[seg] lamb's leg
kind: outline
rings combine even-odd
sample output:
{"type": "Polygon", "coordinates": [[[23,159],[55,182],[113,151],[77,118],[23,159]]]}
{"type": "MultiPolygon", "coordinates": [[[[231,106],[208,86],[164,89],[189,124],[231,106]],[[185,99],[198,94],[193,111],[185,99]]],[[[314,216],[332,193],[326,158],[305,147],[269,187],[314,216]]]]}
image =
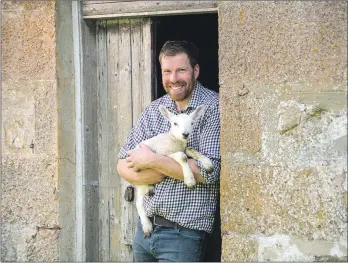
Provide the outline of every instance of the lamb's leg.
{"type": "Polygon", "coordinates": [[[182,152],[178,152],[174,153],[167,156],[178,162],[181,166],[183,170],[184,179],[184,183],[189,187],[193,187],[196,183],[194,176],[188,163],[187,162],[187,156],[182,152]]]}
{"type": "Polygon", "coordinates": [[[143,199],[146,194],[151,190],[152,186],[146,185],[140,185],[136,186],[137,190],[137,194],[136,205],[139,216],[142,224],[142,228],[144,233],[144,237],[146,237],[150,236],[153,229],[153,227],[152,223],[148,217],[147,216],[145,210],[143,206],[143,199]]]}
{"type": "Polygon", "coordinates": [[[213,165],[210,159],[203,155],[193,148],[191,147],[187,147],[185,151],[186,155],[191,157],[195,159],[200,161],[207,172],[207,173],[211,173],[213,170],[213,165]]]}

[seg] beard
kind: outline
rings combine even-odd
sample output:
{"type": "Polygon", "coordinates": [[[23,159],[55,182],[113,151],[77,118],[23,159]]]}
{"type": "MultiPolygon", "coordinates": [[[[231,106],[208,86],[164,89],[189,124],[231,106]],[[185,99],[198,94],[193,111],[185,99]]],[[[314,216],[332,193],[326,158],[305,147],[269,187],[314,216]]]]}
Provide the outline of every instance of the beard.
{"type": "Polygon", "coordinates": [[[192,75],[190,82],[183,81],[179,81],[174,83],[169,81],[163,84],[165,90],[172,100],[180,102],[189,99],[191,95],[195,85],[194,76],[192,75]]]}

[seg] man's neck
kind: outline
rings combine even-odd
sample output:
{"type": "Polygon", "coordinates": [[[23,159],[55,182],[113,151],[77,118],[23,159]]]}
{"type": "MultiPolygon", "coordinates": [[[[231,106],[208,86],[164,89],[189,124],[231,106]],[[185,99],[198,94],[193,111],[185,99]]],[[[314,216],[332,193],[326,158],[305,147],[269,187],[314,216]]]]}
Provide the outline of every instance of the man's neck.
{"type": "Polygon", "coordinates": [[[186,110],[186,109],[188,106],[188,101],[179,101],[181,102],[175,101],[176,107],[178,111],[178,112],[182,112],[182,111],[186,110]]]}

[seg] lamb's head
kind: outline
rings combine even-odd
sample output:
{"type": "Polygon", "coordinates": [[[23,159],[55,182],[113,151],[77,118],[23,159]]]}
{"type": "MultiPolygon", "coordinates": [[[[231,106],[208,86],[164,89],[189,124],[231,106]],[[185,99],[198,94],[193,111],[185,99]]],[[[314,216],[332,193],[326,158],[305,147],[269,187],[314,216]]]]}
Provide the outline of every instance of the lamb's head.
{"type": "Polygon", "coordinates": [[[159,109],[161,113],[171,124],[170,133],[177,139],[186,141],[191,133],[193,128],[193,124],[203,115],[206,109],[206,105],[202,105],[198,107],[190,114],[186,114],[184,113],[176,115],[170,112],[165,106],[161,105],[159,109]]]}

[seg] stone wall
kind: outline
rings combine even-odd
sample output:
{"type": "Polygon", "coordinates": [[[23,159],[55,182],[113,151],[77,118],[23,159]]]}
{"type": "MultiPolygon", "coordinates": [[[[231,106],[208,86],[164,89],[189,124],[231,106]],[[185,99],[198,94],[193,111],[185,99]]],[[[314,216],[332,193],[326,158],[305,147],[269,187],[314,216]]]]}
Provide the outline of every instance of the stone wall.
{"type": "Polygon", "coordinates": [[[12,1],[2,1],[2,169],[2,223],[1,228],[2,234],[1,261],[49,261],[58,260],[58,244],[60,229],[58,218],[57,160],[57,111],[56,94],[57,90],[56,75],[55,36],[55,1],[49,1],[12,1]]]}
{"type": "Polygon", "coordinates": [[[223,241],[222,261],[280,261],[347,260],[347,52],[347,1],[287,1],[270,2],[251,1],[243,2],[225,1],[219,3],[219,70],[220,74],[222,171],[221,176],[221,218],[223,241]]]}
{"type": "MultiPolygon", "coordinates": [[[[280,261],[347,260],[347,31],[347,3],[343,1],[246,2],[224,1],[219,3],[219,58],[221,113],[221,139],[222,161],[221,186],[221,218],[223,241],[222,261],[280,261]]],[[[64,142],[57,144],[57,129],[65,130],[64,122],[58,124],[57,92],[65,92],[63,82],[61,91],[57,90],[56,62],[55,1],[40,1],[26,2],[2,1],[2,26],[2,236],[1,261],[60,261],[58,251],[60,230],[59,217],[66,217],[65,212],[73,214],[71,203],[60,200],[63,213],[59,216],[57,163],[58,153],[64,142]]],[[[71,60],[63,63],[58,57],[57,68],[63,69],[71,60]]],[[[64,185],[63,191],[73,191],[73,186],[64,185]]],[[[67,114],[65,119],[70,121],[74,118],[67,114]]],[[[62,80],[71,79],[63,75],[62,80]]]]}

